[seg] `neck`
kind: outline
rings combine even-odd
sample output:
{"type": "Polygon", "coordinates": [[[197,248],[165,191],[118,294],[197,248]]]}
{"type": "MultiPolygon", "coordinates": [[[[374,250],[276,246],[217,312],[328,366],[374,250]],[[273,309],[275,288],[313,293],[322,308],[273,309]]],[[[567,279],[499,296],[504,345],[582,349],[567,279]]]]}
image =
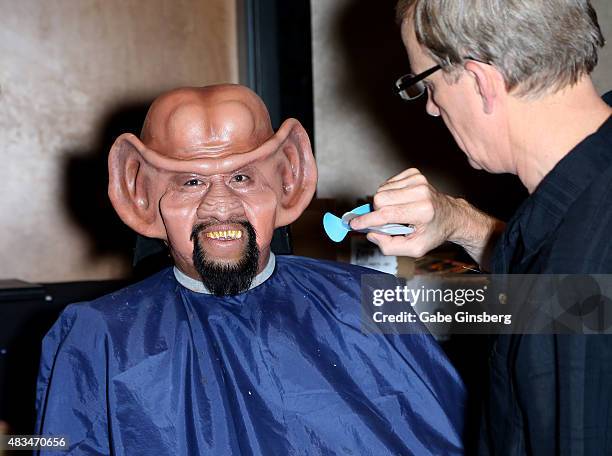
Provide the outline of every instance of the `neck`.
{"type": "Polygon", "coordinates": [[[531,194],[543,179],[565,155],[588,136],[594,133],[612,113],[612,109],[603,101],[597,93],[589,77],[585,77],[575,85],[537,99],[510,97],[509,104],[510,126],[510,144],[513,152],[515,173],[531,194]]]}

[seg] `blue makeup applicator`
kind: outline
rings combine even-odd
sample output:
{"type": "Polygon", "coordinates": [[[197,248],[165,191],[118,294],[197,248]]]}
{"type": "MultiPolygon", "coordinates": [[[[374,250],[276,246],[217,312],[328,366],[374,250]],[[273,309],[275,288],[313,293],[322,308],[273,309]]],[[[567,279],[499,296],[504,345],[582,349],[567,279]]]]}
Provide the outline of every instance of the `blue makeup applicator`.
{"type": "MultiPolygon", "coordinates": [[[[330,239],[335,242],[341,242],[346,236],[349,231],[353,231],[349,224],[350,220],[361,215],[371,212],[371,208],[370,204],[365,204],[346,213],[340,218],[328,212],[324,214],[323,221],[324,230],[330,239]]],[[[364,229],[355,231],[366,233],[372,232],[389,235],[405,235],[414,232],[414,227],[410,225],[394,224],[387,224],[380,226],[374,226],[364,229]]]]}

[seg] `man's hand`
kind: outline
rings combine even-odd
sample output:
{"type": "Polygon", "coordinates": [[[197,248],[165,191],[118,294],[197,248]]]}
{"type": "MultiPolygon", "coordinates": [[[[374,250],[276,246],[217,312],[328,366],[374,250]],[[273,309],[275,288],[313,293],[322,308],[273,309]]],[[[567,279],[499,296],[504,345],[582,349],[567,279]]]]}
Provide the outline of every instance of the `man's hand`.
{"type": "Polygon", "coordinates": [[[408,256],[418,258],[448,240],[461,245],[482,267],[486,267],[493,245],[503,230],[504,224],[478,210],[462,199],[458,199],[439,192],[427,182],[426,178],[419,170],[411,168],[391,178],[380,187],[374,197],[374,211],[354,219],[350,222],[353,229],[360,229],[390,223],[410,224],[416,228],[412,234],[404,236],[391,236],[375,233],[367,233],[367,239],[378,245],[384,255],[408,256]]]}

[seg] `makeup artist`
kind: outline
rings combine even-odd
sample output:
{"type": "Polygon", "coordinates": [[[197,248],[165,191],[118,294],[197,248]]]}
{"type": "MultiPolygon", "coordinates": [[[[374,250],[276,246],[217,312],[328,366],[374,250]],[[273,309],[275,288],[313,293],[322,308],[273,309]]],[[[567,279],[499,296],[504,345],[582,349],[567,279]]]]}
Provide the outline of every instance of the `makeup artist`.
{"type": "MultiPolygon", "coordinates": [[[[597,50],[605,44],[595,12],[588,0],[462,0],[401,0],[396,7],[402,35],[413,73],[397,80],[398,95],[407,100],[427,96],[427,114],[441,117],[472,166],[493,173],[515,173],[531,194],[507,225],[479,211],[464,200],[439,193],[416,168],[406,170],[381,185],[374,198],[374,211],[350,222],[355,229],[388,223],[414,224],[414,234],[393,237],[369,232],[368,239],[379,246],[383,254],[419,257],[447,240],[461,245],[485,270],[493,273],[550,274],[612,273],[612,108],[597,93],[589,76],[598,62],[597,50]]],[[[489,385],[483,409],[480,454],[537,455],[576,454],[611,454],[612,445],[612,338],[608,336],[572,336],[554,334],[497,336],[490,355],[489,385]]]]}

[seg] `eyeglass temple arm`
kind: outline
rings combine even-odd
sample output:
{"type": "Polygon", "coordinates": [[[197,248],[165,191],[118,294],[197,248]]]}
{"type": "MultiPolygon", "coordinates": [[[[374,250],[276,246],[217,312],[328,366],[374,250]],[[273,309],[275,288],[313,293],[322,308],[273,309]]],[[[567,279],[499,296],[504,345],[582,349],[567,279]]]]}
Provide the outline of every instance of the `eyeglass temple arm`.
{"type": "Polygon", "coordinates": [[[419,74],[412,77],[408,80],[402,83],[398,86],[396,86],[396,91],[400,92],[422,80],[442,68],[440,65],[437,65],[419,74]]]}

